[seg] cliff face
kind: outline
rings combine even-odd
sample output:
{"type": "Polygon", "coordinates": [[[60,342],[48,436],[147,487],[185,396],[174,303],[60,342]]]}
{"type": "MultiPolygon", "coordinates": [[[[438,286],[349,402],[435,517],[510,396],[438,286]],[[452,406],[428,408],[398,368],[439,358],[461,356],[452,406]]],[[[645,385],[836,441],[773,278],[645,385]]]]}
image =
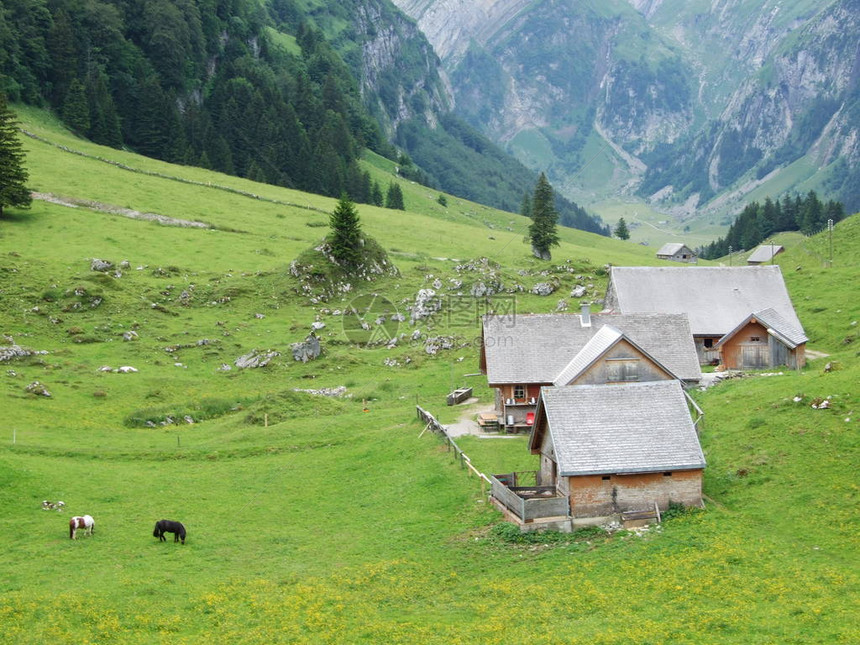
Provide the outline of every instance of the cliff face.
{"type": "Polygon", "coordinates": [[[375,113],[390,138],[401,122],[412,118],[418,118],[435,127],[438,117],[452,109],[453,97],[439,59],[430,44],[413,21],[380,0],[359,0],[351,14],[353,21],[350,40],[360,46],[360,56],[353,58],[364,98],[376,108],[375,113]]]}
{"type": "Polygon", "coordinates": [[[457,112],[528,165],[547,170],[555,184],[577,199],[625,190],[638,191],[667,206],[677,202],[700,208],[707,202],[725,206],[718,197],[730,190],[737,199],[796,159],[808,155],[818,165],[838,164],[843,177],[858,167],[857,101],[859,0],[835,0],[811,3],[806,0],[711,0],[708,4],[638,0],[586,3],[569,0],[530,2],[523,0],[393,0],[397,6],[414,18],[437,52],[449,77],[457,112]]]}

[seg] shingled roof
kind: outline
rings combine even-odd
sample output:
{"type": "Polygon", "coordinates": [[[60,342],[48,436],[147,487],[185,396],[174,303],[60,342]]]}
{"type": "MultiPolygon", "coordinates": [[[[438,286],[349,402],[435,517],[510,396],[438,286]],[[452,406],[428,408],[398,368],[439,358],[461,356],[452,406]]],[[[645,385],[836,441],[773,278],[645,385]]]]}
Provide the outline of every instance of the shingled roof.
{"type": "Polygon", "coordinates": [[[753,264],[757,264],[770,261],[774,256],[784,251],[784,247],[780,245],[770,244],[765,244],[757,247],[751,255],[747,258],[747,262],[753,264]]]}
{"type": "Polygon", "coordinates": [[[802,331],[802,327],[789,297],[779,265],[766,266],[716,267],[612,267],[606,301],[607,310],[625,314],[652,312],[687,313],[692,334],[706,336],[722,336],[731,331],[752,313],[771,308],[790,325],[802,331]]]}
{"type": "Polygon", "coordinates": [[[625,385],[591,385],[542,388],[530,444],[532,450],[539,450],[544,432],[549,432],[561,476],[634,473],[700,469],[705,467],[705,461],[681,384],[673,380],[637,383],[625,385]]]}
{"type": "MultiPolygon", "coordinates": [[[[682,243],[666,243],[657,251],[656,255],[661,256],[671,256],[682,250],[686,245],[682,243]]],[[[692,254],[692,250],[688,249],[692,254]]]]}
{"type": "Polygon", "coordinates": [[[787,346],[793,349],[809,340],[801,328],[796,327],[779,315],[774,309],[769,308],[750,315],[731,331],[721,338],[716,347],[723,345],[752,320],[756,319],[766,328],[768,333],[774,336],[787,346]]]}
{"type": "Polygon", "coordinates": [[[591,314],[589,326],[583,325],[580,314],[518,314],[514,317],[489,315],[484,317],[482,353],[489,384],[552,383],[594,336],[607,324],[618,331],[679,378],[689,382],[701,380],[699,363],[686,316],[682,314],[659,314],[649,313],[625,315],[591,314]]]}

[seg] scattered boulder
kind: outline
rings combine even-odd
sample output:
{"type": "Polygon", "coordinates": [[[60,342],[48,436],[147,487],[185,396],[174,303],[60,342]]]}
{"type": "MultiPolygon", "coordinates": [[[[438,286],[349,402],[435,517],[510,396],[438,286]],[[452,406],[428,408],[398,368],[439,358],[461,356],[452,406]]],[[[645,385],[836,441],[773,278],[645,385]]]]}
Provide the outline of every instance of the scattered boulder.
{"type": "Polygon", "coordinates": [[[318,358],[321,353],[321,346],[319,340],[314,334],[310,334],[304,342],[294,343],[291,346],[294,360],[304,362],[318,358]]]}
{"type": "Polygon", "coordinates": [[[136,331],[132,330],[123,333],[123,340],[127,342],[131,341],[135,341],[139,339],[139,336],[136,331]]]}
{"type": "Polygon", "coordinates": [[[25,387],[26,392],[37,396],[50,397],[52,396],[45,386],[38,381],[34,381],[25,387]]]}
{"type": "Polygon", "coordinates": [[[571,292],[571,297],[577,298],[581,298],[586,295],[586,287],[580,284],[575,287],[571,292]]]}
{"type": "Polygon", "coordinates": [[[130,366],[122,366],[117,368],[116,368],[115,372],[120,373],[134,373],[138,372],[138,369],[134,367],[130,366]]]}
{"type": "Polygon", "coordinates": [[[545,282],[535,284],[532,288],[530,293],[541,296],[546,296],[550,295],[555,292],[556,288],[553,284],[545,282]]]}
{"type": "Polygon", "coordinates": [[[413,325],[420,319],[428,318],[441,309],[442,303],[440,299],[436,298],[436,292],[431,289],[421,289],[417,294],[413,305],[411,309],[410,320],[413,325]]]}
{"type": "Polygon", "coordinates": [[[332,388],[310,389],[304,389],[294,388],[293,391],[298,392],[305,393],[317,396],[336,397],[342,397],[346,395],[347,391],[347,387],[342,385],[332,388]]]}
{"type": "Polygon", "coordinates": [[[234,365],[240,369],[264,367],[274,358],[281,354],[276,351],[264,351],[252,350],[252,351],[238,358],[234,361],[234,365]]]}
{"type": "Polygon", "coordinates": [[[427,354],[432,355],[436,355],[441,350],[453,349],[455,345],[454,338],[447,336],[439,336],[437,337],[433,337],[427,338],[424,344],[424,349],[427,354]]]}
{"type": "Polygon", "coordinates": [[[11,345],[0,346],[0,362],[10,361],[14,359],[25,358],[34,355],[43,354],[47,354],[47,351],[35,351],[26,349],[14,343],[11,345]]]}
{"type": "Polygon", "coordinates": [[[107,260],[97,258],[93,258],[91,264],[91,270],[98,272],[107,272],[111,271],[114,267],[113,263],[107,260]]]}

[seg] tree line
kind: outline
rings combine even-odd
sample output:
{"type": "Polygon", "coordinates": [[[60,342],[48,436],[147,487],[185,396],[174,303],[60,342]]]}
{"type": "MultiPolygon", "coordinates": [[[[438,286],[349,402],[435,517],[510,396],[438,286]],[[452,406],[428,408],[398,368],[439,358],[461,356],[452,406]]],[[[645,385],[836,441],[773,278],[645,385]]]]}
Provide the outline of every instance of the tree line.
{"type": "Polygon", "coordinates": [[[266,4],[247,0],[6,0],[0,3],[0,89],[10,100],[51,107],[74,132],[95,142],[114,147],[128,147],[144,155],[176,163],[199,166],[259,181],[334,196],[346,193],[357,202],[384,204],[383,191],[357,163],[363,147],[395,159],[394,148],[384,140],[377,122],[366,112],[354,77],[323,35],[306,24],[297,12],[269,15],[285,2],[266,4]],[[296,48],[274,43],[267,28],[276,17],[280,29],[294,36],[296,48]]]}
{"type": "Polygon", "coordinates": [[[785,231],[800,231],[806,235],[811,235],[820,231],[826,227],[829,219],[836,223],[845,217],[843,205],[839,202],[830,200],[825,203],[820,200],[815,192],[811,190],[805,196],[785,194],[780,201],[767,197],[763,203],[753,202],[747,205],[730,226],[726,236],[699,249],[698,254],[705,259],[714,259],[726,256],[730,251],[749,250],[758,245],[774,233],[785,231]]]}

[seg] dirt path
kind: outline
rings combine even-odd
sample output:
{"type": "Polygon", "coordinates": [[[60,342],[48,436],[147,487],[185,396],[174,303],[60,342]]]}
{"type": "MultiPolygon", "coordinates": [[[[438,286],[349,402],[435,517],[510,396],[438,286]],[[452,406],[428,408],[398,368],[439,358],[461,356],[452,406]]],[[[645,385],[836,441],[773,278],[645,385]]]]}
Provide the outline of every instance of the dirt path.
{"type": "Polygon", "coordinates": [[[89,209],[139,220],[155,221],[163,225],[193,228],[200,228],[209,229],[213,227],[203,222],[178,219],[154,213],[143,212],[90,200],[66,197],[62,197],[48,193],[38,193],[34,192],[31,197],[38,200],[73,208],[83,207],[89,209]]]}

